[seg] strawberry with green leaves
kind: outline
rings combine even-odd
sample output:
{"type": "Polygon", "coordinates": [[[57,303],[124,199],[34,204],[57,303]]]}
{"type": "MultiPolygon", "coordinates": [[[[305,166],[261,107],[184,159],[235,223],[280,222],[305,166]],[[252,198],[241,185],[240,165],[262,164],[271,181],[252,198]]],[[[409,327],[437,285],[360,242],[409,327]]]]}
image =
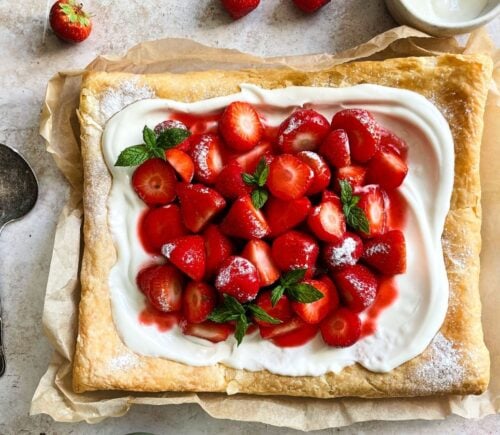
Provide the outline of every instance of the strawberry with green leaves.
{"type": "Polygon", "coordinates": [[[89,37],[92,28],[91,16],[83,10],[83,5],[75,0],[57,0],[50,9],[49,21],[52,29],[59,38],[67,42],[78,43],[83,41],[89,37]]]}

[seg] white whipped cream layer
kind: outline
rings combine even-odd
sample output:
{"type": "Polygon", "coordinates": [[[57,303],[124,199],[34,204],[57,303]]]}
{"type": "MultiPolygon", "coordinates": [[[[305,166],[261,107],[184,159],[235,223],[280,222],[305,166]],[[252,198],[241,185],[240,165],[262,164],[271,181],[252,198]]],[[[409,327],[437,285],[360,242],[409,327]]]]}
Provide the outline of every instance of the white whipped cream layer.
{"type": "Polygon", "coordinates": [[[145,99],[129,105],[110,119],[105,128],[102,143],[105,159],[114,179],[108,202],[109,223],[117,251],[117,262],[112,269],[109,278],[110,294],[114,319],[118,331],[125,344],[132,350],[143,355],[167,358],[194,366],[203,366],[221,363],[231,367],[253,371],[264,370],[283,375],[298,376],[308,375],[317,376],[330,371],[337,372],[357,362],[373,372],[387,372],[420,354],[429,344],[443,323],[447,311],[449,286],[442,252],[441,237],[452,194],[454,171],[454,145],[448,124],[437,108],[421,95],[409,91],[373,85],[362,85],[344,88],[302,87],[266,90],[250,85],[241,85],[241,93],[192,103],[185,103],[161,99],[145,99]],[[293,348],[281,348],[266,340],[262,340],[257,332],[246,336],[238,348],[234,337],[216,344],[197,338],[183,335],[178,327],[162,333],[153,325],[142,325],[137,318],[145,306],[144,297],[136,286],[136,273],[152,258],[142,247],[138,237],[138,223],[145,206],[132,189],[131,178],[134,169],[113,166],[123,148],[142,142],[142,130],[145,124],[151,128],[168,117],[172,111],[203,115],[219,111],[237,99],[254,104],[269,125],[279,125],[295,108],[303,106],[312,107],[330,119],[336,111],[346,108],[363,108],[369,110],[380,123],[404,139],[408,144],[409,173],[400,189],[408,208],[404,231],[407,245],[407,272],[394,279],[399,293],[394,303],[378,316],[376,333],[361,339],[351,347],[340,349],[325,345],[320,335],[305,345],[293,348]]]}

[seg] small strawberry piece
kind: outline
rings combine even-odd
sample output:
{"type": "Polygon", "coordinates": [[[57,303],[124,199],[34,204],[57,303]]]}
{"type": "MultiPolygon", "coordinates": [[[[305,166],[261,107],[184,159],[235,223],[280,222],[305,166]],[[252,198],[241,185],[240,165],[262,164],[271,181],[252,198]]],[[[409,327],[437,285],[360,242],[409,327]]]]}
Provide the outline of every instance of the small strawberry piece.
{"type": "Polygon", "coordinates": [[[185,320],[180,322],[180,326],[183,334],[193,336],[210,341],[214,343],[225,341],[233,331],[233,326],[227,323],[216,323],[208,320],[201,323],[190,323],[185,320]]]}
{"type": "Polygon", "coordinates": [[[271,252],[271,248],[264,240],[255,239],[248,242],[242,252],[241,256],[252,262],[256,268],[258,272],[261,286],[268,286],[275,282],[280,277],[280,273],[272,258],[271,252]]]}
{"type": "Polygon", "coordinates": [[[242,177],[243,169],[237,160],[233,160],[224,167],[218,176],[215,187],[216,190],[227,199],[232,200],[237,199],[238,197],[251,194],[252,187],[244,183],[242,177]]]}
{"type": "MultiPolygon", "coordinates": [[[[258,306],[268,314],[273,317],[283,322],[289,321],[293,316],[293,312],[289,301],[286,295],[284,295],[277,301],[276,305],[273,306],[271,302],[271,291],[264,291],[258,294],[255,304],[258,306]]],[[[275,326],[276,325],[263,321],[254,316],[253,321],[260,326],[269,327],[275,326]]]]}
{"type": "Polygon", "coordinates": [[[271,163],[267,182],[267,186],[273,195],[278,198],[284,200],[293,200],[304,196],[311,185],[314,177],[314,172],[308,165],[293,155],[287,154],[283,154],[274,158],[271,163]]]}
{"type": "Polygon", "coordinates": [[[190,154],[193,160],[195,168],[195,178],[202,183],[210,184],[214,184],[223,167],[221,152],[221,144],[217,135],[209,133],[205,134],[190,136],[190,146],[191,144],[190,154]]]}
{"type": "Polygon", "coordinates": [[[338,292],[334,283],[327,275],[323,275],[319,277],[318,276],[317,280],[320,281],[326,285],[330,290],[330,299],[331,307],[332,305],[331,311],[336,310],[339,305],[340,304],[338,292]]]}
{"type": "Polygon", "coordinates": [[[351,157],[358,162],[365,162],[371,159],[375,153],[379,149],[380,135],[380,131],[377,123],[369,111],[361,109],[345,109],[336,113],[332,120],[332,129],[344,129],[347,133],[349,141],[351,157]]]}
{"type": "Polygon", "coordinates": [[[260,239],[268,235],[270,231],[269,225],[268,225],[262,212],[254,207],[250,197],[247,195],[239,198],[234,202],[225,218],[220,225],[220,229],[227,235],[250,240],[254,238],[260,239]]]}
{"type": "Polygon", "coordinates": [[[174,239],[189,234],[182,221],[180,210],[178,206],[174,204],[170,204],[164,207],[148,209],[139,222],[139,232],[141,241],[145,250],[150,253],[159,254],[163,245],[174,239]]]}
{"type": "Polygon", "coordinates": [[[351,266],[357,263],[363,253],[363,244],[361,238],[357,235],[353,233],[346,233],[340,240],[326,244],[323,249],[323,258],[328,268],[332,271],[336,271],[346,266],[351,266]]]}
{"type": "Polygon", "coordinates": [[[295,156],[305,163],[313,170],[314,176],[313,181],[306,193],[308,195],[312,195],[323,191],[329,185],[331,176],[331,172],[328,166],[321,156],[314,152],[310,151],[301,151],[295,156]]]}
{"type": "Polygon", "coordinates": [[[339,129],[330,132],[321,145],[319,149],[319,152],[333,167],[340,168],[351,165],[351,161],[348,136],[345,130],[339,129]]]}
{"type": "Polygon", "coordinates": [[[373,273],[367,268],[358,264],[357,265],[345,267],[334,275],[335,281],[336,282],[341,296],[348,308],[355,312],[361,312],[372,304],[377,293],[378,283],[377,279],[373,273]]]}
{"type": "Polygon", "coordinates": [[[289,231],[275,239],[272,244],[272,256],[276,265],[281,271],[286,272],[295,269],[307,269],[305,277],[309,278],[313,275],[319,251],[318,245],[314,239],[308,235],[297,231],[289,231]]]}
{"type": "Polygon", "coordinates": [[[342,180],[348,181],[352,188],[364,186],[366,175],[366,169],[361,166],[347,166],[341,168],[337,170],[335,184],[335,189],[340,192],[340,185],[339,181],[342,180]]]}
{"type": "Polygon", "coordinates": [[[402,139],[389,130],[379,125],[380,135],[380,149],[387,151],[390,151],[400,156],[404,160],[406,159],[408,151],[408,146],[406,142],[402,139]]]}
{"type": "Polygon", "coordinates": [[[304,12],[308,13],[312,13],[318,10],[331,1],[329,0],[293,0],[296,6],[304,12]]]}
{"type": "Polygon", "coordinates": [[[205,240],[206,262],[206,276],[211,277],[216,273],[224,260],[233,254],[234,250],[234,247],[232,243],[220,230],[218,226],[211,224],[206,229],[203,234],[205,240]]]}
{"type": "Polygon", "coordinates": [[[189,155],[185,152],[177,148],[173,148],[165,151],[165,157],[167,161],[174,169],[185,182],[191,182],[193,178],[195,170],[194,163],[189,155]]]}
{"type": "Polygon", "coordinates": [[[325,202],[332,201],[338,203],[340,206],[341,204],[340,199],[337,195],[337,194],[333,192],[328,190],[324,190],[322,193],[321,200],[321,202],[325,202]]]}
{"type": "Polygon", "coordinates": [[[239,19],[248,14],[259,6],[260,0],[221,0],[223,6],[233,19],[239,19]]]}
{"type": "Polygon", "coordinates": [[[223,197],[216,191],[200,184],[195,184],[179,183],[177,187],[177,191],[179,198],[181,209],[181,216],[186,227],[193,232],[199,232],[207,223],[211,219],[221,210],[225,207],[226,203],[223,197]]]}
{"type": "Polygon", "coordinates": [[[403,183],[408,171],[408,167],[401,157],[391,151],[379,150],[369,162],[367,172],[367,181],[372,184],[379,184],[382,188],[389,189],[395,189],[403,183]]]}
{"type": "Polygon", "coordinates": [[[275,345],[282,347],[293,347],[302,345],[313,339],[318,330],[317,325],[308,324],[299,317],[295,317],[287,322],[269,327],[263,326],[259,326],[260,334],[262,338],[272,340],[275,345]]]}
{"type": "Polygon", "coordinates": [[[154,132],[158,135],[167,130],[173,128],[188,130],[187,126],[181,121],[177,120],[169,119],[166,120],[161,122],[154,127],[154,132]]]}
{"type": "Polygon", "coordinates": [[[366,217],[369,223],[369,234],[361,233],[362,236],[367,237],[374,237],[385,233],[387,224],[386,201],[386,193],[377,185],[368,185],[354,190],[354,194],[359,196],[360,199],[357,205],[359,207],[363,210],[366,217]]]}
{"type": "Polygon", "coordinates": [[[330,125],[325,117],[319,113],[311,109],[299,109],[294,112],[286,119],[281,123],[278,133],[278,145],[282,153],[288,153],[293,154],[302,151],[313,151],[317,149],[328,133],[330,129],[330,125]]]}
{"type": "Polygon", "coordinates": [[[183,314],[188,323],[201,323],[205,321],[216,306],[217,300],[217,293],[211,285],[203,282],[190,282],[184,290],[183,297],[183,314]]]}
{"type": "Polygon", "coordinates": [[[199,281],[204,278],[206,257],[204,240],[202,236],[193,235],[175,239],[169,242],[162,247],[162,254],[173,264],[180,270],[194,280],[199,281]]]}
{"type": "Polygon", "coordinates": [[[157,265],[148,267],[140,272],[137,278],[137,282],[141,290],[147,297],[150,303],[157,309],[163,312],[171,312],[180,310],[182,305],[182,276],[175,268],[169,265],[157,265]]]}
{"type": "Polygon", "coordinates": [[[136,283],[140,291],[147,297],[149,293],[150,287],[150,281],[154,274],[157,269],[162,266],[158,265],[154,265],[147,267],[140,270],[136,277],[136,283]]]}
{"type": "Polygon", "coordinates": [[[250,151],[237,157],[236,159],[243,169],[244,172],[252,174],[254,173],[259,163],[264,156],[267,164],[270,164],[272,160],[272,147],[270,142],[266,141],[262,141],[250,151]]]}
{"type": "Polygon", "coordinates": [[[82,10],[83,6],[81,3],[74,0],[57,0],[50,9],[49,21],[52,29],[59,38],[67,42],[78,43],[86,39],[89,35],[92,29],[92,23],[90,17],[91,16],[82,10]]]}
{"type": "Polygon", "coordinates": [[[323,340],[330,346],[337,347],[348,347],[356,343],[359,339],[361,335],[361,322],[358,316],[354,313],[345,308],[340,308],[323,320],[320,325],[320,329],[323,340]]]}
{"type": "Polygon", "coordinates": [[[341,240],[345,234],[346,230],[346,220],[339,201],[328,201],[321,203],[310,211],[307,223],[312,232],[322,241],[333,242],[341,240]]]}
{"type": "Polygon", "coordinates": [[[404,234],[399,230],[393,230],[370,240],[366,243],[363,255],[363,259],[370,265],[382,273],[388,275],[402,274],[406,271],[406,246],[404,234]]]}
{"type": "Polygon", "coordinates": [[[332,291],[336,292],[335,286],[331,287],[323,282],[318,280],[304,280],[303,283],[310,285],[323,294],[322,298],[314,302],[308,303],[292,302],[292,307],[296,314],[309,324],[319,324],[328,313],[337,308],[338,298],[336,295],[332,296],[332,291]]]}
{"type": "Polygon", "coordinates": [[[265,205],[264,212],[271,231],[271,235],[275,237],[293,228],[298,225],[306,219],[311,208],[311,202],[307,197],[303,197],[289,201],[284,201],[271,196],[265,205]]]}
{"type": "Polygon", "coordinates": [[[255,298],[260,287],[258,273],[256,267],[248,260],[239,256],[233,256],[226,259],[222,264],[216,277],[215,286],[219,292],[232,296],[242,303],[247,302],[255,298]]]}
{"type": "Polygon", "coordinates": [[[170,165],[163,160],[158,158],[154,158],[146,161],[139,166],[134,172],[132,176],[132,185],[137,194],[148,206],[153,207],[164,205],[173,201],[176,197],[175,186],[177,182],[174,171],[170,165]]]}
{"type": "Polygon", "coordinates": [[[242,152],[248,151],[254,148],[260,140],[263,134],[263,128],[258,114],[254,108],[249,103],[237,101],[227,106],[222,115],[219,124],[219,131],[227,146],[235,151],[242,152]]]}

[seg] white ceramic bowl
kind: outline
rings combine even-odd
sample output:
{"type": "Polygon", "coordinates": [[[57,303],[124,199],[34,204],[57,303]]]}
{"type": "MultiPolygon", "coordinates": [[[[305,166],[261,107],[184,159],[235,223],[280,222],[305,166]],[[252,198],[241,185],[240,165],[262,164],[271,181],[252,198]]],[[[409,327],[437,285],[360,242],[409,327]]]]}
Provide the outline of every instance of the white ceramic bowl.
{"type": "MultiPolygon", "coordinates": [[[[401,24],[409,25],[432,35],[439,36],[451,36],[453,35],[467,33],[485,24],[500,14],[500,0],[489,0],[482,12],[478,16],[473,19],[465,21],[457,22],[433,19],[433,17],[426,17],[418,15],[408,8],[402,0],[385,0],[387,6],[394,19],[401,24]]],[[[417,2],[425,0],[412,0],[417,2]]]]}

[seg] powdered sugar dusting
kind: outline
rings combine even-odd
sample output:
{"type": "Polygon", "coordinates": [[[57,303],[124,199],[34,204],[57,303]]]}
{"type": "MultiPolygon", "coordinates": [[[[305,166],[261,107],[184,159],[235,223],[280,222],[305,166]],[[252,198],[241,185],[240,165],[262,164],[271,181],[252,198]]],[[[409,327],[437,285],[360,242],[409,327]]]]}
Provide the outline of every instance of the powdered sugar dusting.
{"type": "Polygon", "coordinates": [[[162,254],[167,258],[170,258],[170,256],[172,252],[175,247],[175,244],[173,243],[166,243],[168,244],[164,244],[161,250],[162,254]]]}
{"type": "Polygon", "coordinates": [[[380,242],[381,243],[376,243],[368,247],[365,252],[365,256],[370,257],[377,254],[385,254],[389,253],[389,247],[386,243],[380,242]]]}
{"type": "Polygon", "coordinates": [[[326,260],[331,267],[339,267],[347,265],[353,265],[357,263],[357,259],[354,255],[357,245],[356,241],[351,237],[346,237],[340,246],[329,246],[326,251],[326,260]]]}
{"type": "Polygon", "coordinates": [[[115,371],[125,371],[131,369],[135,367],[139,364],[140,360],[135,354],[131,353],[126,353],[121,355],[116,356],[108,361],[108,366],[110,370],[115,371]]]}
{"type": "Polygon", "coordinates": [[[470,258],[474,255],[470,247],[464,244],[459,246],[454,245],[446,238],[443,238],[442,241],[443,251],[446,257],[453,265],[457,269],[462,270],[466,269],[470,258]],[[455,249],[451,248],[454,246],[455,249]]]}

